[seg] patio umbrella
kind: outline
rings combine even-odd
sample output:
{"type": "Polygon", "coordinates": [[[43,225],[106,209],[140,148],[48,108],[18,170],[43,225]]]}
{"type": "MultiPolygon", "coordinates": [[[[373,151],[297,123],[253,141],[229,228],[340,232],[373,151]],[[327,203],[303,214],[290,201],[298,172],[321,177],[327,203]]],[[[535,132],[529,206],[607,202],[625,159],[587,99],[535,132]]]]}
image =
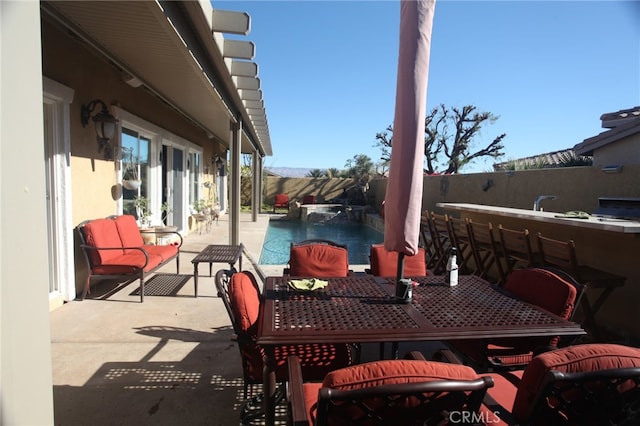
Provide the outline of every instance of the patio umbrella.
{"type": "Polygon", "coordinates": [[[385,199],[385,249],[399,253],[397,275],[398,281],[403,277],[404,255],[415,255],[418,250],[419,231],[422,201],[424,136],[425,129],[426,97],[432,26],[435,6],[435,0],[401,0],[400,36],[396,98],[392,145],[389,174],[385,199]]]}

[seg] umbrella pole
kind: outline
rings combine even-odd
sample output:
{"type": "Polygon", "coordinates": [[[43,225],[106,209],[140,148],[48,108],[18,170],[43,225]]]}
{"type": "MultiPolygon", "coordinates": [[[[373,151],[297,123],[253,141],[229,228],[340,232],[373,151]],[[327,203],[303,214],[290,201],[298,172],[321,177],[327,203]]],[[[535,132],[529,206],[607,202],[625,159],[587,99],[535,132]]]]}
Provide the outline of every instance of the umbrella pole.
{"type": "Polygon", "coordinates": [[[404,265],[404,261],[405,253],[403,252],[399,252],[398,255],[397,268],[397,272],[396,276],[397,280],[397,286],[400,282],[400,281],[403,277],[404,265]]]}

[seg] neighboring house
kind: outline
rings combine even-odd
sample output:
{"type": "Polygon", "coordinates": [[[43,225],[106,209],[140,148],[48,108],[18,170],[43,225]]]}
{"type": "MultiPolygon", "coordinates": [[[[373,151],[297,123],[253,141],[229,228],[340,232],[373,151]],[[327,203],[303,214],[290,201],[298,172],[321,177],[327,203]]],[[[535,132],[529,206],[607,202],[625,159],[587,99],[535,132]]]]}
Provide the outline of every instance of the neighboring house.
{"type": "Polygon", "coordinates": [[[493,166],[494,171],[499,171],[517,169],[515,170],[546,167],[557,167],[562,166],[567,159],[574,158],[576,154],[571,148],[562,150],[511,160],[505,162],[495,163],[493,166]]]}
{"type": "Polygon", "coordinates": [[[263,157],[273,155],[256,64],[251,61],[255,47],[248,41],[226,39],[221,33],[247,34],[249,26],[248,15],[214,11],[210,1],[0,1],[2,56],[2,92],[0,114],[0,189],[1,204],[0,225],[0,313],[0,381],[2,385],[1,424],[54,424],[53,408],[49,310],[76,297],[76,267],[73,228],[84,220],[124,213],[135,194],[149,197],[154,221],[159,222],[163,201],[173,209],[169,221],[187,233],[192,202],[208,196],[204,183],[216,181],[216,188],[225,188],[228,170],[230,193],[216,193],[222,203],[229,199],[230,243],[239,238],[240,174],[241,154],[252,154],[255,183],[260,183],[263,157]],[[123,148],[134,149],[141,188],[123,190],[123,173],[119,158],[123,148]],[[109,137],[99,138],[93,121],[96,116],[108,119],[100,127],[109,137]]]}
{"type": "Polygon", "coordinates": [[[603,128],[609,129],[596,136],[586,139],[574,147],[576,154],[593,156],[593,165],[597,167],[614,167],[632,164],[640,164],[640,106],[632,108],[604,114],[601,117],[603,128]]]}

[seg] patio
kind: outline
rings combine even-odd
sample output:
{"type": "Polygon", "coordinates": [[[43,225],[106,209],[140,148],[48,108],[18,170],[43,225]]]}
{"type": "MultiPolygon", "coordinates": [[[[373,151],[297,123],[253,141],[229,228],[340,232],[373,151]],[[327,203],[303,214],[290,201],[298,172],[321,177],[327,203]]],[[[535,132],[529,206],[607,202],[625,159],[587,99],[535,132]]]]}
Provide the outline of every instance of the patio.
{"type": "MultiPolygon", "coordinates": [[[[136,282],[119,287],[107,282],[99,283],[85,301],[74,301],[50,313],[51,323],[55,419],[57,425],[91,424],[96,425],[136,425],[155,424],[225,425],[237,423],[242,396],[242,385],[240,360],[236,345],[229,340],[233,332],[222,302],[216,297],[214,283],[203,267],[199,279],[199,298],[194,298],[192,258],[209,243],[228,243],[228,216],[224,216],[208,233],[193,233],[186,237],[182,250],[179,279],[169,279],[161,273],[175,274],[174,264],[169,264],[156,275],[156,286],[152,276],[149,286],[150,292],[168,296],[149,296],[140,304],[136,282]]],[[[251,222],[251,216],[242,214],[241,232],[242,240],[250,256],[258,257],[269,216],[260,216],[257,222],[251,222]]],[[[245,254],[244,269],[254,269],[251,260],[245,254]]],[[[225,264],[214,264],[214,273],[225,264]]]]}
{"type": "MultiPolygon", "coordinates": [[[[201,268],[199,279],[199,298],[194,298],[192,258],[208,244],[227,244],[229,228],[228,216],[223,216],[209,233],[187,235],[182,248],[179,278],[167,279],[175,271],[173,262],[160,270],[149,282],[144,303],[140,303],[137,281],[122,287],[107,283],[98,283],[86,300],[71,302],[50,313],[55,424],[59,426],[89,424],[94,426],[109,425],[229,425],[238,423],[242,401],[242,374],[240,358],[236,344],[230,340],[233,331],[222,301],[216,297],[213,278],[208,277],[207,267],[201,268]]],[[[241,214],[240,238],[246,249],[242,269],[256,271],[252,260],[257,261],[270,215],[259,215],[257,222],[251,222],[251,214],[241,214]]],[[[379,348],[377,344],[364,348],[363,361],[376,356],[379,348]]],[[[412,345],[428,355],[438,346],[433,344],[412,345]]],[[[266,275],[278,275],[283,272],[280,266],[262,268],[266,275]]],[[[214,264],[214,273],[225,264],[214,264]]],[[[364,269],[364,265],[353,265],[354,270],[364,269]]],[[[410,349],[401,345],[400,351],[410,349]]]]}

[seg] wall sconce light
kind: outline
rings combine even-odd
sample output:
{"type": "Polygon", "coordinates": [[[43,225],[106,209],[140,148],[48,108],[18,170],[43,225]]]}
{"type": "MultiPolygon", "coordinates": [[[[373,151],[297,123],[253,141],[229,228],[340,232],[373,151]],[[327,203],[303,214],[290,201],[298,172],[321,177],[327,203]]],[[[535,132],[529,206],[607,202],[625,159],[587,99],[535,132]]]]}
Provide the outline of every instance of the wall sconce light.
{"type": "Polygon", "coordinates": [[[110,160],[114,159],[113,147],[109,143],[115,134],[116,129],[117,119],[111,115],[106,104],[102,100],[96,99],[86,104],[81,106],[81,123],[83,127],[86,127],[96,106],[100,105],[103,109],[92,117],[94,122],[99,146],[98,148],[98,152],[104,152],[103,155],[105,159],[110,160]]]}
{"type": "Polygon", "coordinates": [[[614,173],[621,173],[623,168],[623,166],[621,165],[609,165],[607,166],[603,166],[601,169],[602,172],[611,174],[614,173]]]}
{"type": "Polygon", "coordinates": [[[217,156],[213,156],[211,160],[214,167],[215,174],[218,175],[222,166],[224,165],[224,162],[220,156],[216,155],[217,156]]]}

